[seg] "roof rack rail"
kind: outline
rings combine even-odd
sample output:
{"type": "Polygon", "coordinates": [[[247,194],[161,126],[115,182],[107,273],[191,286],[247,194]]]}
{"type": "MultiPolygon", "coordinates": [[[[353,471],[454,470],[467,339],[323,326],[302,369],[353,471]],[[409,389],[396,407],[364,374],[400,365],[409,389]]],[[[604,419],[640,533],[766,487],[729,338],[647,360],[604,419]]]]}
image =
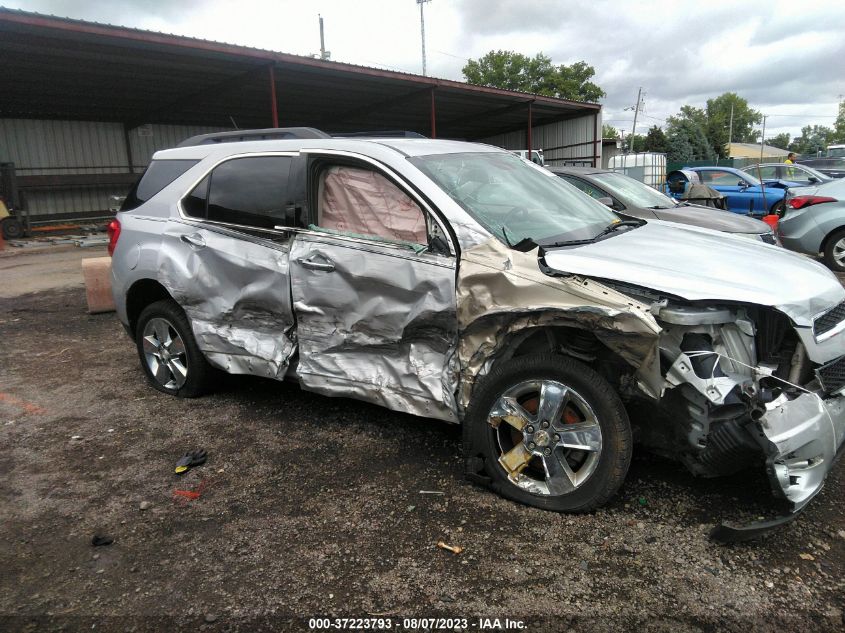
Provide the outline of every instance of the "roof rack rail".
{"type": "Polygon", "coordinates": [[[273,128],[246,130],[239,130],[198,135],[185,139],[175,147],[185,147],[232,142],[267,140],[300,139],[315,139],[332,138],[329,134],[315,128],[307,127],[291,127],[287,128],[273,128]]]}
{"type": "Polygon", "coordinates": [[[352,132],[334,133],[330,136],[338,138],[428,138],[423,135],[413,131],[403,130],[384,130],[380,131],[362,131],[352,132]]]}

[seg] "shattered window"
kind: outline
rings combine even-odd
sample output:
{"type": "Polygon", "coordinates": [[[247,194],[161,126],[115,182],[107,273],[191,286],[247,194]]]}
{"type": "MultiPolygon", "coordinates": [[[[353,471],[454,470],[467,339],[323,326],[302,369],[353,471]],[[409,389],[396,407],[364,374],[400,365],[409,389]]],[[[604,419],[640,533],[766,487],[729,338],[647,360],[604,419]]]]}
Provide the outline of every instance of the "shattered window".
{"type": "Polygon", "coordinates": [[[505,243],[516,244],[528,238],[539,244],[570,240],[591,239],[619,218],[603,204],[587,196],[552,173],[505,152],[473,152],[420,156],[408,159],[485,228],[505,243]]]}
{"type": "Polygon", "coordinates": [[[391,241],[423,245],[428,243],[425,217],[420,207],[404,192],[384,176],[371,170],[345,166],[332,166],[322,172],[319,183],[318,200],[318,227],[325,229],[360,236],[370,236],[391,241]]]}

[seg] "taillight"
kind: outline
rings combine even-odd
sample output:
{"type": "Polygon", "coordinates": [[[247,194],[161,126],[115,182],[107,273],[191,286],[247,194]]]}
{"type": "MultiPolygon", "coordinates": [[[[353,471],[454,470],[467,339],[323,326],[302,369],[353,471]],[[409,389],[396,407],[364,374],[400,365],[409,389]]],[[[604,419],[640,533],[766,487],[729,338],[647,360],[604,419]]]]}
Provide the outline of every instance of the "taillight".
{"type": "Polygon", "coordinates": [[[838,200],[831,197],[807,195],[799,196],[788,199],[788,205],[794,209],[800,209],[805,207],[828,202],[835,202],[838,200]]]}
{"type": "Polygon", "coordinates": [[[119,238],[121,230],[121,225],[118,219],[114,219],[107,225],[107,232],[109,239],[108,252],[111,257],[113,254],[119,238]]]}

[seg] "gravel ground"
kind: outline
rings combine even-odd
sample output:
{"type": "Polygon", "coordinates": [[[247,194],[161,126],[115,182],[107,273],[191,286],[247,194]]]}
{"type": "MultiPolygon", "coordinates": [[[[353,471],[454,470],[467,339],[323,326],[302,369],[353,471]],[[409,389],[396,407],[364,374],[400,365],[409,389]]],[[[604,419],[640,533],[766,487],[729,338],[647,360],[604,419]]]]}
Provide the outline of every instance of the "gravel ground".
{"type": "Polygon", "coordinates": [[[307,630],[309,617],[392,617],[393,629],[402,629],[402,617],[468,617],[467,630],[479,630],[479,617],[521,620],[527,630],[764,631],[787,630],[842,631],[845,605],[845,466],[838,464],[824,490],[797,521],[760,542],[722,547],[708,540],[708,530],[721,519],[769,516],[776,510],[762,474],[748,473],[720,480],[696,480],[676,465],[637,451],[624,489],[605,509],[585,516],[556,515],[506,501],[463,480],[459,428],[351,401],[311,395],[293,385],[248,378],[228,378],[214,396],[180,401],[146,386],[133,346],[112,314],[87,316],[83,291],[76,287],[0,299],[0,620],[0,630],[210,630],[307,630]],[[172,473],[177,457],[196,446],[208,450],[209,462],[181,477],[172,473]],[[113,537],[111,546],[92,547],[95,533],[113,537]],[[436,547],[438,540],[465,548],[457,555],[436,547]],[[175,490],[201,491],[195,501],[173,494],[175,490]]]}

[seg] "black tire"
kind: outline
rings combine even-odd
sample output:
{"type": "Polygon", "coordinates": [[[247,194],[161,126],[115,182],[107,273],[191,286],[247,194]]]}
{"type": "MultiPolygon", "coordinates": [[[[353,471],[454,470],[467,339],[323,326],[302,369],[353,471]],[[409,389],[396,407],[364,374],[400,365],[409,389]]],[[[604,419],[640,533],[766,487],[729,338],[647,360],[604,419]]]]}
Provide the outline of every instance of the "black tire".
{"type": "Polygon", "coordinates": [[[845,244],[840,244],[839,250],[836,245],[845,240],[845,228],[836,231],[829,236],[825,243],[825,248],[823,254],[824,263],[832,270],[836,272],[845,272],[845,259],[842,264],[836,261],[837,252],[841,253],[841,249],[845,244]]]}
{"type": "Polygon", "coordinates": [[[12,217],[8,217],[3,219],[0,225],[0,230],[2,230],[3,238],[7,240],[18,239],[23,236],[23,227],[17,219],[12,217]]]}
{"type": "Polygon", "coordinates": [[[776,202],[771,208],[770,213],[776,215],[780,218],[784,217],[785,205],[783,200],[776,202]]]}
{"type": "MultiPolygon", "coordinates": [[[[464,451],[468,479],[486,485],[501,496],[537,508],[559,512],[580,513],[591,511],[603,505],[618,491],[628,471],[632,453],[632,434],[627,414],[619,397],[608,382],[588,366],[568,357],[547,354],[518,357],[495,366],[490,374],[483,378],[474,393],[463,426],[464,451]],[[509,479],[507,472],[498,459],[506,451],[501,445],[501,430],[489,425],[488,416],[503,394],[527,382],[540,380],[560,383],[575,392],[591,409],[601,431],[601,445],[592,471],[581,484],[565,494],[540,494],[526,490],[509,479]]],[[[506,424],[504,432],[515,433],[506,424]]],[[[515,435],[521,439],[518,430],[515,435]]]]}
{"type": "Polygon", "coordinates": [[[201,396],[212,387],[214,371],[199,349],[184,311],[173,300],[161,300],[147,306],[141,313],[137,322],[135,339],[141,365],[151,385],[164,393],[180,397],[191,398],[201,396]],[[157,378],[154,373],[145,350],[145,331],[151,326],[161,325],[164,321],[172,330],[168,331],[173,341],[178,340],[172,335],[176,333],[183,343],[184,353],[169,353],[169,360],[177,359],[186,370],[183,384],[179,384],[176,371],[165,369],[174,379],[167,383],[157,378]]]}

